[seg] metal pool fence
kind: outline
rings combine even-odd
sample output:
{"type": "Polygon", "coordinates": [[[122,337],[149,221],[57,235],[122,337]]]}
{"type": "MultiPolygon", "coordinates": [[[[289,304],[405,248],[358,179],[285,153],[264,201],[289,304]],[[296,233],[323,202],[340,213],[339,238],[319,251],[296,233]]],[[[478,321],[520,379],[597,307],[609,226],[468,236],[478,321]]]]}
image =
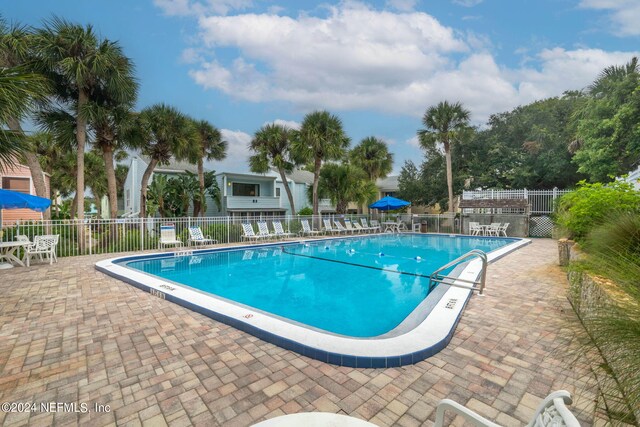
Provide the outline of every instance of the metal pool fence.
{"type": "Polygon", "coordinates": [[[322,219],[341,220],[348,218],[359,221],[361,217],[383,221],[403,221],[408,231],[421,231],[419,227],[423,226],[422,231],[450,233],[460,232],[455,218],[449,215],[339,215],[334,214],[318,216],[297,216],[223,217],[146,218],[95,219],[75,220],[28,221],[21,221],[11,224],[5,224],[2,228],[2,241],[14,241],[18,235],[25,235],[32,241],[36,235],[56,234],[60,235],[57,253],[59,257],[151,250],[159,249],[160,229],[162,225],[175,225],[176,236],[187,248],[189,243],[188,227],[199,226],[205,237],[217,240],[219,244],[242,242],[242,223],[250,223],[257,232],[257,221],[266,221],[271,232],[273,232],[273,221],[281,221],[284,230],[297,236],[302,229],[301,220],[306,219],[313,228],[322,231],[322,219]],[[414,228],[414,224],[418,224],[418,228],[414,228]]]}

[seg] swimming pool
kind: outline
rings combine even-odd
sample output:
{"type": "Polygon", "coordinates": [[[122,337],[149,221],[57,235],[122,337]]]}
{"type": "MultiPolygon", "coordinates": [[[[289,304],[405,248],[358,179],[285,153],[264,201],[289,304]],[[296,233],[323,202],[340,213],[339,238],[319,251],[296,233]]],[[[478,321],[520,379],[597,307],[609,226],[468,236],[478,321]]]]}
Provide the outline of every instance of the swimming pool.
{"type": "MultiPolygon", "coordinates": [[[[490,253],[490,258],[494,258],[529,242],[521,239],[417,234],[406,233],[342,238],[197,251],[181,257],[168,253],[110,260],[96,267],[102,271],[125,280],[162,298],[168,299],[244,330],[276,344],[331,363],[352,366],[378,365],[391,366],[415,362],[419,356],[423,359],[445,345],[470,294],[469,290],[440,285],[430,293],[428,276],[436,269],[472,249],[479,249],[490,253]],[[398,345],[428,321],[436,323],[431,346],[425,347],[425,340],[421,338],[419,347],[398,345]],[[451,307],[439,314],[441,304],[445,304],[451,307]]],[[[474,281],[478,274],[478,262],[473,261],[453,272],[474,281]]]]}

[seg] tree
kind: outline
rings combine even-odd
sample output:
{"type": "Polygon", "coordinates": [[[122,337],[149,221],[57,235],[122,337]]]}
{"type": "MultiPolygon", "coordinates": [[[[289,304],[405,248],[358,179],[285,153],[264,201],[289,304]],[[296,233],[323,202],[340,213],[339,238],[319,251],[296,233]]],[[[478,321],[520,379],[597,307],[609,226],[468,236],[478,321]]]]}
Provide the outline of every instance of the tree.
{"type": "Polygon", "coordinates": [[[140,217],[146,217],[147,188],[151,175],[158,164],[168,164],[172,157],[182,160],[190,156],[189,149],[196,145],[197,137],[192,120],[174,108],[163,104],[156,104],[141,111],[138,120],[138,126],[142,134],[142,142],[139,147],[144,155],[149,156],[149,163],[143,174],[141,184],[141,198],[140,217]]]}
{"type": "Polygon", "coordinates": [[[470,114],[459,102],[451,104],[446,101],[442,101],[436,106],[429,107],[424,114],[422,121],[425,128],[418,131],[421,145],[425,146],[432,142],[438,142],[443,144],[446,164],[446,172],[449,204],[449,212],[454,212],[453,195],[453,182],[451,152],[451,145],[457,141],[460,135],[468,126],[470,114]]]}
{"type": "Polygon", "coordinates": [[[341,120],[336,116],[326,111],[316,111],[306,115],[302,123],[300,130],[295,132],[292,143],[293,147],[293,151],[302,162],[310,162],[314,175],[314,179],[312,189],[312,196],[313,214],[318,216],[318,186],[320,171],[324,160],[337,160],[344,156],[349,144],[350,140],[343,129],[341,120]]]}
{"type": "Polygon", "coordinates": [[[284,126],[276,124],[268,124],[261,127],[254,135],[249,147],[255,154],[249,158],[250,167],[251,171],[257,173],[266,173],[270,166],[276,167],[279,173],[288,198],[292,214],[296,212],[295,210],[293,196],[286,177],[286,173],[292,171],[296,162],[293,157],[291,138],[292,132],[284,126]]]}
{"type": "Polygon", "coordinates": [[[199,198],[194,203],[194,216],[203,216],[206,210],[205,199],[206,188],[204,166],[203,164],[205,159],[209,161],[216,160],[223,160],[227,154],[228,143],[222,139],[220,131],[214,126],[205,120],[193,122],[197,133],[197,145],[191,156],[190,161],[197,164],[198,170],[199,198]]]}
{"type": "Polygon", "coordinates": [[[55,96],[60,103],[67,106],[68,110],[74,115],[77,165],[78,172],[76,178],[77,216],[80,219],[84,218],[84,196],[85,182],[84,159],[87,131],[88,110],[87,105],[99,92],[117,102],[124,102],[129,94],[123,89],[130,85],[130,63],[126,61],[119,44],[105,39],[100,40],[90,25],[84,26],[73,24],[63,19],[55,18],[45,22],[43,27],[34,33],[34,48],[35,54],[44,71],[56,85],[55,96]]]}
{"type": "Polygon", "coordinates": [[[393,165],[393,154],[388,151],[387,144],[383,141],[374,137],[365,138],[351,150],[349,155],[351,163],[361,168],[367,175],[370,181],[374,182],[379,178],[385,178],[391,172],[393,165]]]}
{"type": "Polygon", "coordinates": [[[370,203],[375,199],[377,193],[377,189],[375,185],[360,168],[353,165],[347,164],[326,163],[321,169],[318,190],[319,194],[323,197],[330,198],[336,207],[336,213],[341,214],[346,213],[349,202],[355,202],[359,204],[370,203]]]}

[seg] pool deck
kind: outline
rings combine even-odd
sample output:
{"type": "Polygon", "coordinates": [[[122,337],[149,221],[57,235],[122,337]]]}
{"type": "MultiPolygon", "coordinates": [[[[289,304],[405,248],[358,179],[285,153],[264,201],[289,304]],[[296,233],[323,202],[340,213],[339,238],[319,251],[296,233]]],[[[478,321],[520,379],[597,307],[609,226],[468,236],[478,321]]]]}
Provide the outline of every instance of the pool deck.
{"type": "MultiPolygon", "coordinates": [[[[564,272],[557,266],[557,243],[549,239],[536,239],[529,245],[489,265],[486,297],[473,296],[463,314],[451,343],[440,353],[415,365],[384,369],[360,369],[332,366],[288,351],[152,295],[94,270],[95,262],[115,255],[63,258],[52,266],[45,264],[0,271],[0,402],[63,402],[89,404],[89,413],[62,412],[6,413],[0,410],[0,424],[5,426],[72,425],[213,425],[246,426],[275,416],[306,411],[319,411],[346,414],[383,426],[432,425],[434,418],[437,401],[448,396],[504,426],[525,425],[542,398],[555,389],[567,389],[575,399],[571,408],[583,425],[605,425],[601,415],[594,410],[595,386],[589,371],[577,358],[571,332],[577,321],[565,297],[567,284],[564,272]],[[110,412],[94,412],[95,404],[110,405],[110,412]]],[[[460,418],[451,425],[462,425],[460,418]]]]}

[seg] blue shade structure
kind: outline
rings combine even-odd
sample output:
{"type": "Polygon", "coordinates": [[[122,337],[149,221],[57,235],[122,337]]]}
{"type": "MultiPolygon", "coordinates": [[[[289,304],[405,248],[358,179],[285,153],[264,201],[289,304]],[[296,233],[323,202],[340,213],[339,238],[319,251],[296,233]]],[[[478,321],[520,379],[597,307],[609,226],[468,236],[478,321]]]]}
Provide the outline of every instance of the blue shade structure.
{"type": "Polygon", "coordinates": [[[8,190],[0,189],[0,209],[16,209],[25,208],[41,212],[45,211],[51,204],[51,200],[18,192],[8,190]]]}
{"type": "Polygon", "coordinates": [[[369,204],[369,208],[384,211],[396,210],[402,208],[411,204],[411,203],[406,201],[389,196],[383,198],[370,205],[369,204]]]}

